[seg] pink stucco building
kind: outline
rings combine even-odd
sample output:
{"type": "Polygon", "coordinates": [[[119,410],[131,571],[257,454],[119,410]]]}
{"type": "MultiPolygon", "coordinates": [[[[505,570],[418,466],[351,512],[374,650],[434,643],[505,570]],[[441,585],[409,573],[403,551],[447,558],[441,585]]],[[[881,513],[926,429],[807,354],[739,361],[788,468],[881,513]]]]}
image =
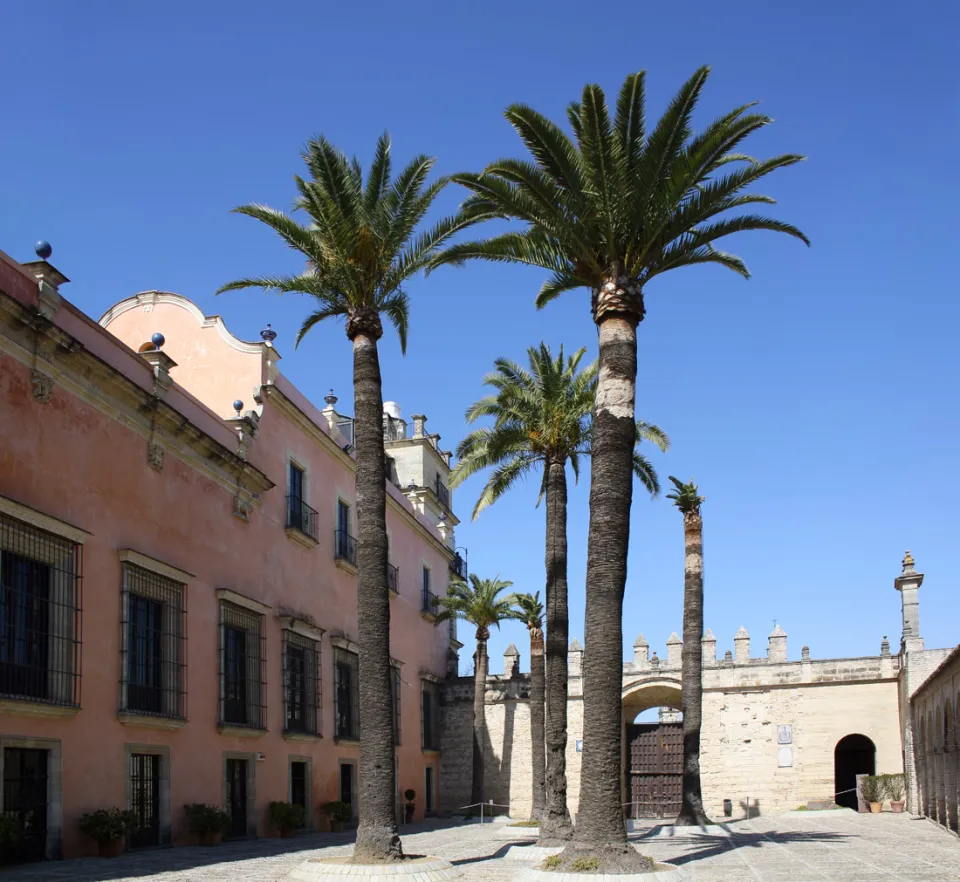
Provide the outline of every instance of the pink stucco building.
{"type": "MultiPolygon", "coordinates": [[[[97,323],[61,296],[62,275],[44,260],[21,265],[0,252],[0,775],[3,779],[1,812],[16,817],[24,835],[21,857],[72,856],[95,850],[76,828],[81,813],[113,806],[132,808],[139,816],[131,846],[189,842],[182,806],[195,801],[220,805],[232,814],[231,835],[272,835],[265,808],[273,800],[301,802],[312,827],[322,823],[318,807],[338,798],[355,805],[358,744],[354,482],[351,420],[338,412],[332,393],[319,410],[283,377],[270,332],[258,343],[243,342],[180,295],[147,291],[118,303],[97,323]]],[[[440,805],[438,684],[456,661],[456,632],[430,617],[431,595],[444,593],[452,569],[463,566],[454,544],[448,480],[449,458],[416,415],[408,428],[395,404],[387,403],[383,426],[393,467],[387,505],[399,792],[414,789],[417,818],[440,805]]]]}

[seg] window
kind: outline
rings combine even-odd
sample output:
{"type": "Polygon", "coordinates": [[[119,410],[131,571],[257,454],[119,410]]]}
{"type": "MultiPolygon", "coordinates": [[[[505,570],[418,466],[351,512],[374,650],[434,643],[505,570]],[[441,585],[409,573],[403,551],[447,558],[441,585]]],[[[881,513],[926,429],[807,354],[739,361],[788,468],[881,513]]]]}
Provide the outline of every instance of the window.
{"type": "Polygon", "coordinates": [[[308,803],[309,779],[309,767],[307,761],[291,761],[289,765],[290,781],[290,803],[301,806],[304,810],[304,821],[303,826],[309,826],[309,811],[310,807],[308,803]]]}
{"type": "Polygon", "coordinates": [[[129,777],[130,806],[135,818],[135,823],[129,834],[131,848],[151,847],[160,844],[160,800],[161,778],[161,755],[134,753],[130,755],[129,777]]]}
{"type": "Polygon", "coordinates": [[[289,486],[287,500],[287,508],[286,527],[296,530],[312,539],[316,542],[319,534],[318,513],[307,504],[305,499],[306,475],[304,469],[290,461],[289,466],[289,486]]]}
{"type": "Polygon", "coordinates": [[[427,750],[440,750],[440,742],[439,709],[440,701],[440,686],[432,681],[422,680],[422,749],[427,750]]]}
{"type": "Polygon", "coordinates": [[[436,610],[437,598],[433,593],[431,589],[432,579],[431,569],[427,566],[422,566],[422,612],[433,614],[436,610]]]}
{"type": "Polygon", "coordinates": [[[12,862],[41,860],[46,856],[50,751],[44,749],[5,747],[3,751],[3,816],[13,828],[14,840],[5,844],[1,858],[12,862]]]}
{"type": "Polygon", "coordinates": [[[393,667],[391,679],[391,694],[394,711],[394,723],[393,728],[394,746],[400,746],[401,742],[401,682],[400,671],[398,667],[393,667]]]}
{"type": "Polygon", "coordinates": [[[70,706],[79,706],[81,552],[78,544],[15,519],[0,514],[0,693],[3,697],[70,706]]]}
{"type": "Polygon", "coordinates": [[[292,462],[289,465],[289,495],[291,498],[302,502],[304,499],[304,470],[292,462]]]}
{"type": "Polygon", "coordinates": [[[185,586],[181,583],[125,561],[122,565],[122,588],[121,711],[176,718],[185,718],[186,654],[185,650],[186,632],[185,586]]]}
{"type": "Polygon", "coordinates": [[[253,728],[265,728],[266,716],[264,670],[265,642],[261,615],[229,602],[221,602],[220,641],[220,725],[241,726],[253,728]]]}
{"type": "Polygon", "coordinates": [[[359,713],[359,659],[357,654],[337,647],[334,656],[334,694],[335,738],[356,739],[360,736],[359,713]]]}
{"type": "Polygon", "coordinates": [[[283,630],[284,650],[283,661],[285,717],[284,731],[288,732],[314,735],[318,734],[319,680],[319,647],[317,642],[292,631],[283,630]]]}
{"type": "Polygon", "coordinates": [[[337,501],[337,529],[335,535],[335,559],[343,560],[352,565],[356,566],[356,545],[355,540],[351,533],[351,516],[350,506],[341,499],[337,501]]]}
{"type": "Polygon", "coordinates": [[[425,800],[424,804],[425,810],[425,817],[433,817],[435,809],[435,770],[433,766],[427,766],[425,769],[425,800]]]}

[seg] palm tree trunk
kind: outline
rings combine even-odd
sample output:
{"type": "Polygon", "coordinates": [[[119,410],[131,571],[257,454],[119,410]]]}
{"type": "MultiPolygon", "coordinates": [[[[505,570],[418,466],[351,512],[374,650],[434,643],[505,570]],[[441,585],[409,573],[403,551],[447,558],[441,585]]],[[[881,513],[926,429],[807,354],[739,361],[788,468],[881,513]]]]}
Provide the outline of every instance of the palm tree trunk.
{"type": "Polygon", "coordinates": [[[545,736],[546,746],[545,803],[541,824],[539,844],[546,845],[564,843],[570,839],[572,826],[567,804],[566,762],[568,673],[567,662],[568,638],[567,565],[567,543],[566,526],[567,492],[565,462],[551,462],[546,465],[548,469],[546,491],[546,579],[545,736]]]}
{"type": "Polygon", "coordinates": [[[532,770],[532,818],[542,818],[544,813],[545,795],[545,718],[544,695],[545,684],[544,655],[544,642],[542,632],[538,630],[535,637],[531,631],[530,652],[531,687],[529,700],[532,744],[531,750],[532,770]]]}
{"type": "Polygon", "coordinates": [[[473,754],[471,803],[475,804],[483,801],[484,773],[484,742],[486,737],[485,708],[485,691],[488,669],[487,640],[481,637],[478,630],[475,659],[473,721],[473,754]]]}
{"type": "Polygon", "coordinates": [[[702,664],[703,600],[702,519],[699,514],[684,515],[685,561],[682,664],[683,755],[682,804],[676,823],[680,825],[705,825],[710,822],[703,810],[700,775],[700,739],[702,712],[702,664]]]}
{"type": "Polygon", "coordinates": [[[585,644],[583,675],[583,748],[579,810],[576,827],[576,841],[592,850],[607,849],[627,853],[628,847],[621,803],[622,679],[622,608],[626,576],[632,485],[632,455],[635,443],[636,321],[615,313],[599,323],[599,373],[594,414],[586,587],[585,644]]]}
{"type": "Polygon", "coordinates": [[[390,610],[386,576],[387,552],[384,448],[382,426],[382,387],[376,338],[360,332],[353,338],[355,418],[357,539],[357,614],[359,647],[359,698],[361,739],[359,761],[358,804],[359,822],[354,857],[356,863],[376,863],[400,859],[402,851],[395,813],[395,757],[390,655],[390,610]]]}

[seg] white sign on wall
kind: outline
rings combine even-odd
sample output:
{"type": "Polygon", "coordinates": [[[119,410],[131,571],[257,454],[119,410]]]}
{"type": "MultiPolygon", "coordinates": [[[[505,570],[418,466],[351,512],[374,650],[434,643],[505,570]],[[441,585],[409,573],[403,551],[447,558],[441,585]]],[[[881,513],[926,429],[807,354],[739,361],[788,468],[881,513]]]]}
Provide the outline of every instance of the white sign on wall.
{"type": "Polygon", "coordinates": [[[792,747],[788,746],[780,746],[778,749],[778,766],[781,768],[792,767],[792,747]]]}
{"type": "Polygon", "coordinates": [[[786,725],[778,725],[778,744],[783,745],[788,744],[792,744],[792,726],[788,724],[786,725]]]}

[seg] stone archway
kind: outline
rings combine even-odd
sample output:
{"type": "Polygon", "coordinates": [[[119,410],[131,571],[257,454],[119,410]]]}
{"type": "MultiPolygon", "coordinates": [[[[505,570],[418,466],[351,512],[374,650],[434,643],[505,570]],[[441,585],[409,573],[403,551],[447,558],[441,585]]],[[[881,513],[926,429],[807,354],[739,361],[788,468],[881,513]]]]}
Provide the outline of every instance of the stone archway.
{"type": "Polygon", "coordinates": [[[873,741],[863,734],[850,734],[841,739],[837,744],[834,751],[835,767],[835,804],[856,810],[859,808],[856,790],[856,776],[862,774],[873,775],[877,773],[875,763],[876,749],[873,741]]]}
{"type": "Polygon", "coordinates": [[[644,711],[655,707],[681,708],[680,680],[676,678],[659,676],[629,683],[622,690],[623,729],[622,734],[622,800],[627,817],[665,817],[679,812],[682,765],[682,723],[668,722],[634,724],[633,720],[644,711]]]}

